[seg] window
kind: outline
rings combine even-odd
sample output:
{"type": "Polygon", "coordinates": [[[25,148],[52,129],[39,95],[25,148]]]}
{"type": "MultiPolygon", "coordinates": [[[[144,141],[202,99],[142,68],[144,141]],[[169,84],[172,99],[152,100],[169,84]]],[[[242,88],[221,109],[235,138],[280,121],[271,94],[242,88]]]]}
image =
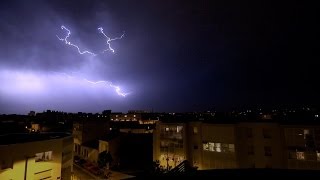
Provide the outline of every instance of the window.
{"type": "Polygon", "coordinates": [[[221,147],[222,152],[229,152],[229,144],[225,144],[223,143],[222,142],[221,147]]]}
{"type": "Polygon", "coordinates": [[[266,168],[270,168],[268,169],[272,168],[272,164],[268,163],[267,163],[265,167],[266,168]]]}
{"type": "Polygon", "coordinates": [[[229,144],[229,151],[231,152],[235,152],[235,149],[234,144],[229,144]]]}
{"type": "Polygon", "coordinates": [[[182,131],[183,127],[184,126],[177,126],[177,133],[180,133],[182,131]]]}
{"type": "Polygon", "coordinates": [[[167,127],[166,126],[165,131],[169,131],[169,128],[167,127]]]}
{"type": "Polygon", "coordinates": [[[193,127],[193,134],[198,134],[198,128],[197,127],[193,127]]]}
{"type": "Polygon", "coordinates": [[[272,156],[271,146],[270,148],[270,146],[266,146],[264,147],[265,155],[266,156],[272,156]]]}
{"type": "Polygon", "coordinates": [[[317,154],[317,161],[320,161],[320,153],[319,152],[315,153],[317,154]]]}
{"type": "Polygon", "coordinates": [[[246,128],[246,134],[248,138],[252,138],[253,136],[252,128],[246,128]]]}
{"type": "Polygon", "coordinates": [[[48,151],[46,152],[36,153],[35,156],[35,162],[50,161],[52,160],[52,151],[48,151]]]}
{"type": "Polygon", "coordinates": [[[215,143],[210,142],[208,143],[209,145],[209,151],[213,151],[214,153],[215,149],[215,143]]]}
{"type": "Polygon", "coordinates": [[[269,139],[271,138],[271,129],[263,129],[263,137],[269,139]]]}
{"type": "Polygon", "coordinates": [[[234,149],[234,144],[218,143],[209,142],[207,143],[203,143],[203,150],[207,151],[218,152],[225,152],[227,153],[236,151],[234,149]]]}
{"type": "Polygon", "coordinates": [[[254,146],[253,145],[249,145],[248,148],[248,155],[254,155],[254,146]]]}
{"type": "Polygon", "coordinates": [[[289,159],[297,159],[297,155],[296,152],[289,152],[289,159]]]}
{"type": "Polygon", "coordinates": [[[215,148],[216,146],[216,150],[217,152],[221,152],[221,143],[216,143],[215,148]]]}
{"type": "Polygon", "coordinates": [[[305,159],[304,152],[296,152],[296,156],[298,160],[304,160],[305,159]]]}
{"type": "Polygon", "coordinates": [[[203,143],[203,150],[208,151],[209,151],[209,144],[207,143],[203,143]]]}
{"type": "Polygon", "coordinates": [[[169,145],[170,144],[166,141],[161,141],[160,143],[160,147],[168,147],[169,145]]]}

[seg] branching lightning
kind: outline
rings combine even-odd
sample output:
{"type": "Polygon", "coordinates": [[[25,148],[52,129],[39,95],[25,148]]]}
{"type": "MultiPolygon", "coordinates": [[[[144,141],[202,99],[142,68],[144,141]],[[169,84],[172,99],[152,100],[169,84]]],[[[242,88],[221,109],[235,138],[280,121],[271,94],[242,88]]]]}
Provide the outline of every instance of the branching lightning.
{"type": "MultiPolygon", "coordinates": [[[[127,97],[126,96],[131,93],[127,93],[123,92],[119,86],[113,84],[112,82],[108,81],[92,81],[84,78],[80,78],[81,81],[95,85],[99,84],[103,84],[105,86],[113,88],[118,95],[123,97],[127,97]]],[[[64,26],[61,26],[61,29],[67,31],[67,36],[66,34],[65,38],[61,38],[57,35],[56,35],[59,40],[65,42],[65,44],[72,46],[76,48],[77,48],[79,54],[89,54],[95,56],[98,54],[88,51],[81,51],[79,47],[79,46],[76,45],[71,43],[68,39],[70,37],[71,33],[71,31],[64,26]]],[[[108,48],[102,51],[102,53],[106,52],[107,51],[111,51],[113,54],[115,51],[111,46],[111,41],[113,41],[121,39],[124,37],[124,33],[119,37],[111,38],[107,36],[104,32],[102,27],[99,27],[98,29],[100,33],[102,33],[107,40],[106,42],[108,47],[108,48]]],[[[77,78],[66,73],[58,73],[70,78],[77,78]]]]}
{"type": "MultiPolygon", "coordinates": [[[[67,31],[67,36],[66,34],[65,38],[61,38],[57,35],[56,35],[59,40],[65,42],[65,44],[72,46],[76,48],[77,48],[79,54],[89,54],[95,56],[98,54],[88,51],[81,51],[79,47],[79,46],[76,45],[71,43],[68,39],[70,37],[71,33],[71,31],[64,26],[62,24],[61,29],[67,31]]],[[[121,39],[124,37],[125,33],[124,33],[119,37],[111,38],[105,34],[102,27],[99,27],[98,29],[100,33],[104,35],[105,38],[107,38],[107,42],[108,48],[102,51],[102,53],[106,52],[107,51],[111,51],[113,54],[115,51],[111,46],[110,42],[113,41],[121,39]]]]}
{"type": "Polygon", "coordinates": [[[113,54],[115,51],[111,46],[110,42],[116,40],[122,39],[123,38],[125,33],[123,31],[123,34],[119,37],[111,38],[107,36],[104,32],[102,27],[99,27],[98,29],[104,36],[105,37],[107,38],[108,49],[104,50],[103,50],[102,54],[103,53],[110,50],[113,54]]]}
{"type": "Polygon", "coordinates": [[[57,38],[61,41],[64,41],[65,43],[66,44],[74,47],[77,48],[77,49],[79,53],[79,54],[83,55],[81,54],[86,54],[86,53],[91,55],[96,56],[96,54],[89,51],[81,51],[79,47],[79,46],[76,45],[71,43],[72,42],[68,41],[69,36],[70,38],[71,32],[71,31],[64,26],[61,26],[61,30],[62,29],[67,31],[67,36],[66,34],[65,38],[61,38],[57,35],[56,34],[57,38]]]}

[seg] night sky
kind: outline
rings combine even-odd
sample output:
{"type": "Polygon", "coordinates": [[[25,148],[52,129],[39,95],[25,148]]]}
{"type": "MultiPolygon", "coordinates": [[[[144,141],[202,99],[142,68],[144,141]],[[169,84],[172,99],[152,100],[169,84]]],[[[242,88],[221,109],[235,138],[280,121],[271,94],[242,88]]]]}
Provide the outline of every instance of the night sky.
{"type": "Polygon", "coordinates": [[[48,109],[71,112],[100,112],[105,109],[116,111],[124,111],[138,109],[172,112],[196,111],[214,109],[225,109],[246,106],[267,106],[285,104],[319,104],[320,97],[319,78],[319,21],[316,5],[299,1],[263,2],[198,0],[193,1],[155,0],[112,0],[55,0],[47,1],[6,0],[0,2],[0,113],[26,113],[31,110],[40,111],[48,109]],[[111,37],[118,37],[125,31],[125,36],[120,40],[112,41],[111,45],[115,49],[115,53],[108,52],[94,57],[87,54],[79,55],[76,49],[58,40],[56,36],[64,37],[67,33],[61,29],[62,24],[72,31],[69,41],[78,45],[83,50],[98,52],[106,48],[106,40],[96,28],[103,27],[105,33],[111,37]],[[122,92],[131,93],[125,97],[119,96],[112,87],[89,83],[83,79],[94,81],[108,81],[121,88],[122,92]]]}

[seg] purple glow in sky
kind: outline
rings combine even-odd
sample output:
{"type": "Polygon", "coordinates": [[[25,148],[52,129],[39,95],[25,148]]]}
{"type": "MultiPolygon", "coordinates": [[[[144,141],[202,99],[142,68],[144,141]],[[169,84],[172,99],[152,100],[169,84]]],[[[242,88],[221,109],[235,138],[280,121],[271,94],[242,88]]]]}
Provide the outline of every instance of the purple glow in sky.
{"type": "Polygon", "coordinates": [[[285,104],[319,104],[318,68],[319,64],[317,40],[318,31],[316,15],[318,6],[300,2],[292,2],[289,9],[286,2],[258,2],[253,3],[213,1],[163,0],[159,1],[141,0],[137,3],[129,0],[31,0],[0,1],[0,113],[26,113],[31,110],[40,111],[50,109],[71,112],[100,112],[106,109],[122,112],[133,109],[155,110],[160,112],[210,110],[218,108],[230,108],[251,105],[255,106],[285,104]],[[63,40],[69,33],[64,29],[60,29],[63,24],[72,32],[67,40],[70,44],[63,40]],[[83,51],[87,51],[100,55],[94,56],[83,51]],[[125,38],[120,34],[124,29],[126,33],[125,38]],[[101,52],[107,48],[106,54],[101,52]],[[62,41],[58,40],[56,34],[62,41]]]}
{"type": "Polygon", "coordinates": [[[28,111],[28,108],[32,109],[51,108],[63,110],[63,107],[66,107],[66,104],[71,104],[67,106],[75,111],[78,109],[69,107],[78,102],[84,103],[83,100],[86,99],[95,100],[97,104],[100,104],[107,100],[115,101],[117,99],[119,100],[129,94],[121,91],[120,87],[114,85],[110,82],[106,81],[91,81],[83,78],[75,73],[71,75],[65,73],[55,72],[45,72],[29,70],[6,70],[0,69],[0,81],[2,85],[0,88],[0,93],[2,97],[2,100],[5,100],[25,105],[25,110],[28,111]]]}

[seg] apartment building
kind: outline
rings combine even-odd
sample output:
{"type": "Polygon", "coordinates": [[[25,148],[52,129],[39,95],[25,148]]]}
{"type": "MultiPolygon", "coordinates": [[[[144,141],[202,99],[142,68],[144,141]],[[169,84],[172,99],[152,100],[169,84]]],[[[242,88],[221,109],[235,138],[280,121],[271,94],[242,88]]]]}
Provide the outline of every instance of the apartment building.
{"type": "Polygon", "coordinates": [[[154,148],[153,152],[154,156],[154,160],[159,160],[161,166],[170,169],[176,166],[184,160],[189,160],[192,164],[200,169],[207,169],[234,168],[238,167],[236,159],[235,148],[235,127],[231,124],[208,124],[199,122],[179,123],[164,123],[158,122],[154,135],[154,148]]]}
{"type": "Polygon", "coordinates": [[[61,133],[30,133],[25,134],[16,134],[0,135],[0,179],[70,179],[73,166],[73,154],[72,156],[73,140],[71,134],[61,133]]]}
{"type": "Polygon", "coordinates": [[[200,170],[211,169],[250,168],[300,169],[320,169],[320,127],[317,123],[310,125],[298,123],[288,123],[289,121],[279,123],[270,119],[262,119],[253,121],[234,121],[230,120],[229,123],[218,121],[201,121],[197,120],[193,121],[179,122],[172,121],[158,122],[154,133],[153,148],[153,160],[159,160],[161,166],[168,169],[173,168],[186,159],[200,170]]]}
{"type": "Polygon", "coordinates": [[[284,124],[282,127],[284,135],[285,141],[284,147],[285,159],[286,166],[290,169],[305,169],[320,170],[320,126],[315,124],[289,125],[284,124]]]}
{"type": "Polygon", "coordinates": [[[101,137],[106,134],[110,131],[110,118],[108,115],[102,116],[102,115],[90,117],[89,115],[83,115],[79,120],[74,122],[73,125],[74,148],[75,155],[79,156],[86,159],[88,156],[88,151],[91,147],[92,141],[98,141],[98,138],[101,137]]]}

